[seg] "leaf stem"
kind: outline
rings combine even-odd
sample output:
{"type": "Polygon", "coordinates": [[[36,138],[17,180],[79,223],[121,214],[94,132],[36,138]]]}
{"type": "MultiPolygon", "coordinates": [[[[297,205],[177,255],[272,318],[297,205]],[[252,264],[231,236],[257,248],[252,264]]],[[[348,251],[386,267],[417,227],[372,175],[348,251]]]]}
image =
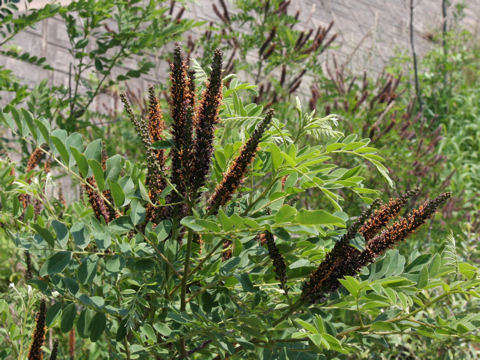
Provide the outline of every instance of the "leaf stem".
{"type": "MultiPolygon", "coordinates": [[[[207,255],[197,264],[193,270],[192,269],[188,275],[187,274],[184,273],[184,277],[187,275],[187,277],[188,277],[193,274],[202,266],[205,261],[209,259],[218,248],[223,244],[224,240],[222,238],[207,255]]],[[[181,285],[182,284],[179,284],[176,286],[170,291],[169,296],[172,296],[181,285]]]]}
{"type": "Polygon", "coordinates": [[[188,232],[188,236],[186,252],[184,266],[184,270],[182,279],[181,284],[181,306],[180,310],[185,312],[186,302],[186,290],[187,280],[189,273],[190,258],[193,239],[193,232],[189,228],[188,232]]]}

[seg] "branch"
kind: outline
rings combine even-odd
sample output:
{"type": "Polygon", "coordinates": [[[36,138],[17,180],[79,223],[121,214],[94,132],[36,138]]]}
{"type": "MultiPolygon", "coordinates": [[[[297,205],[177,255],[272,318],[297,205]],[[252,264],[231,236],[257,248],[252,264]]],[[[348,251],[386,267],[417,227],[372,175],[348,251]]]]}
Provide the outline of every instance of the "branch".
{"type": "Polygon", "coordinates": [[[419,83],[418,74],[418,69],[417,58],[415,50],[414,41],[414,32],[413,28],[414,14],[414,0],[410,0],[410,42],[412,54],[414,71],[415,81],[415,86],[416,96],[419,106],[420,112],[424,111],[423,110],[423,104],[421,96],[421,91],[419,83]]]}

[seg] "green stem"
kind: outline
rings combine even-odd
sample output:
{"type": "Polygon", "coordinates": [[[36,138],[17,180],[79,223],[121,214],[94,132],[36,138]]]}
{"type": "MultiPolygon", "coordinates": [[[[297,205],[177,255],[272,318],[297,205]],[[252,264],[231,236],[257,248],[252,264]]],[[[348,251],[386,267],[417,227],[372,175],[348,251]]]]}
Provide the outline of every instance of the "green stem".
{"type": "MultiPolygon", "coordinates": [[[[222,239],[217,243],[211,251],[207,254],[187,276],[188,277],[192,274],[193,274],[202,266],[204,262],[208,260],[219,247],[223,244],[224,240],[222,239]]],[[[181,285],[182,284],[180,284],[176,286],[170,291],[169,296],[172,296],[181,285]]],[[[186,274],[184,272],[184,278],[186,274]]]]}
{"type": "MultiPolygon", "coordinates": [[[[450,291],[452,292],[447,292],[438,296],[418,309],[407,314],[402,316],[398,316],[394,318],[385,321],[385,322],[392,323],[398,322],[406,320],[420,312],[425,310],[429,307],[436,303],[444,298],[461,291],[450,291]]],[[[373,324],[358,326],[344,331],[337,334],[337,337],[340,338],[351,333],[356,331],[370,329],[373,324]]]]}
{"type": "Polygon", "coordinates": [[[290,306],[287,312],[272,324],[272,327],[275,327],[286,319],[303,305],[305,301],[305,299],[304,297],[300,297],[292,306],[290,306]]]}
{"type": "Polygon", "coordinates": [[[251,209],[262,199],[263,199],[268,192],[275,184],[278,179],[278,177],[275,177],[271,182],[265,189],[256,199],[251,202],[242,214],[241,216],[246,216],[251,209]]]}
{"type": "MultiPolygon", "coordinates": [[[[180,310],[183,312],[186,308],[186,289],[187,281],[189,270],[191,250],[192,246],[193,238],[193,232],[189,228],[188,233],[187,245],[184,266],[184,271],[181,283],[181,305],[180,310]]],[[[180,339],[180,350],[183,357],[187,356],[185,341],[183,335],[180,339]]]]}
{"type": "Polygon", "coordinates": [[[188,236],[186,252],[185,258],[184,269],[183,275],[181,283],[181,306],[180,310],[185,312],[186,302],[186,288],[188,275],[189,271],[190,259],[192,245],[193,239],[193,232],[190,230],[188,230],[188,236]]]}
{"type": "Polygon", "coordinates": [[[130,354],[130,352],[127,338],[125,336],[123,343],[124,341],[124,345],[126,354],[126,359],[129,360],[131,359],[130,354]]]}

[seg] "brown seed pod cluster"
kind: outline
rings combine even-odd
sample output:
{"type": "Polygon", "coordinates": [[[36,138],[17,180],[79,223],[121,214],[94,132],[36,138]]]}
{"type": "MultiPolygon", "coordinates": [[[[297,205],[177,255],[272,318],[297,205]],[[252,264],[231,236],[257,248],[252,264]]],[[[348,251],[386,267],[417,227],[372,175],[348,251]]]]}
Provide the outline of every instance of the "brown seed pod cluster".
{"type": "MultiPolygon", "coordinates": [[[[270,67],[273,69],[279,66],[278,62],[284,59],[278,79],[272,80],[273,72],[267,72],[263,79],[259,78],[261,74],[256,75],[257,81],[260,85],[258,94],[255,98],[256,103],[265,103],[269,107],[281,98],[287,98],[298,90],[307,72],[306,67],[297,70],[293,64],[304,64],[320,55],[335,41],[337,34],[331,34],[334,25],[333,21],[326,25],[300,31],[293,30],[300,18],[300,10],[289,13],[293,1],[287,0],[276,3],[266,0],[257,15],[265,19],[281,17],[283,23],[293,31],[292,36],[296,37],[295,44],[291,46],[277,24],[266,23],[254,31],[261,40],[257,47],[258,59],[257,67],[266,68],[270,67]],[[291,61],[292,53],[301,57],[291,61]]],[[[227,4],[224,0],[220,0],[212,5],[213,12],[221,22],[210,21],[210,27],[217,26],[221,28],[221,41],[230,53],[225,69],[225,73],[229,74],[235,71],[235,66],[244,62],[237,58],[239,53],[241,58],[251,44],[247,44],[237,39],[236,26],[245,26],[243,17],[229,11],[227,4]]],[[[206,30],[203,36],[206,40],[212,39],[212,30],[206,30]]],[[[193,41],[189,50],[193,51],[195,45],[193,41]]],[[[251,23],[251,27],[256,27],[255,23],[251,23]]]]}
{"type": "Polygon", "coordinates": [[[103,198],[99,195],[98,187],[94,177],[90,177],[86,179],[87,184],[84,185],[84,190],[88,197],[91,206],[94,212],[96,218],[99,220],[103,218],[107,224],[110,222],[110,215],[105,202],[103,198]]]}
{"type": "Polygon", "coordinates": [[[433,216],[438,207],[445,203],[452,194],[444,192],[434,199],[425,201],[421,206],[411,211],[405,218],[401,217],[391,225],[387,226],[386,218],[391,219],[397,215],[402,207],[406,204],[407,200],[416,194],[419,190],[415,190],[406,193],[398,199],[391,200],[388,204],[383,206],[366,219],[364,223],[357,231],[362,234],[362,228],[367,235],[365,249],[361,251],[347,244],[356,234],[350,228],[340,242],[336,243],[333,249],[305,283],[303,287],[302,298],[311,302],[316,302],[324,298],[327,294],[337,290],[340,286],[339,279],[357,274],[363,267],[371,263],[380,255],[403,240],[433,216]],[[380,228],[387,227],[379,234],[380,228]]]}
{"type": "Polygon", "coordinates": [[[272,260],[276,277],[280,282],[280,287],[285,291],[287,291],[286,282],[287,282],[286,265],[285,261],[283,257],[275,243],[273,234],[269,231],[265,231],[258,236],[258,239],[262,245],[266,246],[268,250],[269,256],[272,260]]]}
{"type": "Polygon", "coordinates": [[[400,197],[395,199],[391,199],[387,204],[382,205],[379,209],[374,212],[372,216],[368,218],[358,230],[359,233],[364,237],[366,241],[370,240],[374,235],[392,219],[396,217],[407,202],[411,198],[418,194],[419,189],[417,188],[407,192],[400,197]]]}
{"type": "MultiPolygon", "coordinates": [[[[165,155],[163,149],[156,149],[152,148],[151,151],[157,166],[149,166],[147,170],[146,185],[149,190],[149,198],[153,204],[157,203],[159,197],[166,185],[165,180],[160,170],[164,171],[165,163],[165,155]]],[[[148,122],[147,121],[148,132],[150,139],[150,144],[154,144],[159,141],[164,140],[164,136],[163,132],[165,126],[159,100],[155,93],[153,86],[149,86],[149,93],[148,122]]],[[[146,217],[149,221],[153,221],[155,218],[155,206],[148,203],[146,211],[146,217]]]]}
{"type": "Polygon", "coordinates": [[[195,135],[196,140],[194,146],[194,154],[192,178],[192,186],[197,189],[201,187],[205,184],[206,179],[209,169],[213,152],[213,142],[215,126],[219,122],[218,114],[222,96],[222,53],[219,51],[215,51],[212,67],[212,72],[206,89],[203,93],[202,99],[196,120],[195,135]]]}
{"type": "Polygon", "coordinates": [[[253,160],[258,149],[258,145],[264,133],[270,124],[273,117],[273,110],[270,110],[257,127],[251,137],[243,146],[238,156],[230,165],[221,182],[217,187],[213,195],[209,198],[208,203],[207,211],[212,214],[216,214],[219,208],[224,205],[229,201],[239,185],[240,185],[247,171],[248,166],[253,160]]]}
{"type": "Polygon", "coordinates": [[[75,358],[75,354],[76,338],[75,327],[72,327],[69,334],[69,340],[68,345],[70,360],[74,360],[75,358]]]}
{"type": "MultiPolygon", "coordinates": [[[[219,120],[219,109],[222,99],[222,52],[217,49],[214,53],[210,76],[200,99],[196,105],[195,82],[195,73],[189,69],[188,63],[183,57],[179,46],[175,47],[170,76],[171,82],[170,93],[168,97],[171,119],[171,148],[168,154],[163,150],[154,147],[155,142],[166,139],[164,135],[164,123],[158,99],[150,87],[149,94],[148,122],[135,116],[125,96],[121,97],[127,114],[133,123],[146,151],[147,173],[146,184],[152,204],[147,205],[146,222],[150,221],[155,225],[165,219],[179,219],[189,214],[191,205],[200,199],[200,190],[206,183],[212,160],[215,127],[219,120]],[[167,183],[171,184],[174,188],[166,197],[166,205],[162,206],[158,200],[167,183]],[[169,157],[169,170],[166,163],[169,157]]],[[[219,207],[226,204],[231,198],[245,176],[249,165],[255,157],[260,140],[271,121],[273,115],[271,111],[255,130],[251,137],[244,145],[238,156],[233,162],[215,191],[209,198],[207,211],[213,214],[217,212],[219,207]]],[[[96,213],[103,217],[103,209],[97,206],[96,213]]]]}
{"type": "MultiPolygon", "coordinates": [[[[48,144],[42,144],[42,145],[34,149],[30,155],[25,169],[25,173],[32,171],[40,162],[48,149],[48,144]]],[[[24,210],[26,209],[31,202],[31,196],[27,194],[19,194],[18,198],[24,210]]],[[[37,199],[34,204],[34,211],[36,218],[43,207],[41,202],[37,199]]],[[[50,161],[48,158],[45,162],[44,171],[46,173],[50,172],[50,161]]],[[[30,177],[26,179],[27,183],[31,184],[31,179],[30,177]]],[[[14,175],[15,173],[14,169],[12,168],[11,174],[14,175]]]]}
{"type": "Polygon", "coordinates": [[[31,345],[28,356],[28,360],[43,360],[43,354],[42,347],[44,343],[45,339],[46,325],[46,303],[43,299],[40,304],[40,308],[36,316],[36,324],[31,345]]]}
{"type": "MultiPolygon", "coordinates": [[[[108,223],[113,220],[117,218],[119,215],[113,207],[113,199],[110,190],[106,190],[100,193],[98,186],[94,177],[88,177],[86,180],[86,184],[84,184],[83,188],[88,197],[91,206],[94,212],[96,218],[99,220],[103,218],[107,224],[108,223]]],[[[108,156],[104,145],[102,143],[101,165],[104,172],[106,169],[106,161],[108,156]]]]}
{"type": "Polygon", "coordinates": [[[58,340],[55,340],[50,356],[49,360],[55,360],[57,359],[58,351],[58,347],[59,343],[58,340]]]}
{"type": "Polygon", "coordinates": [[[32,279],[33,278],[32,265],[30,252],[27,249],[24,254],[25,254],[26,271],[25,272],[25,280],[28,281],[32,279]]]}
{"type": "Polygon", "coordinates": [[[43,157],[45,152],[48,148],[49,147],[45,144],[44,144],[39,147],[36,148],[31,154],[27,162],[26,168],[25,171],[26,172],[32,171],[40,162],[43,157]]]}

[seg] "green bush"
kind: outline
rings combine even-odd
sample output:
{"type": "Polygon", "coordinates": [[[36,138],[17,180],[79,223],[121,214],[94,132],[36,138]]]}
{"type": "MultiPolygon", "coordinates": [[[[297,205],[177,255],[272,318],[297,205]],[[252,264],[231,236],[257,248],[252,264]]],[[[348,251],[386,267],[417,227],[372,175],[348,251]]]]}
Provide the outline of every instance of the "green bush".
{"type": "MultiPolygon", "coordinates": [[[[307,359],[478,358],[478,286],[475,243],[477,227],[475,122],[479,98],[472,79],[478,77],[477,51],[466,38],[448,41],[446,49],[434,49],[419,66],[424,112],[420,114],[409,93],[411,86],[391,68],[375,80],[351,75],[335,61],[322,72],[320,56],[335,39],[331,26],[302,31],[295,30],[299,14],[288,14],[290,1],[266,1],[235,1],[233,9],[224,0],[211,5],[220,20],[209,24],[198,41],[189,40],[185,49],[203,53],[199,62],[183,59],[179,48],[174,51],[169,93],[161,101],[156,94],[168,88],[161,84],[149,89],[147,102],[130,92],[124,97],[125,115],[114,110],[107,116],[88,111],[88,106],[100,92],[115,95],[126,80],[146,74],[153,66],[146,53],[159,50],[201,23],[182,18],[183,8],[175,15],[175,2],[125,3],[114,1],[77,1],[66,7],[53,6],[20,14],[6,11],[1,26],[5,42],[43,18],[59,14],[66,23],[74,59],[72,86],[52,88],[45,81],[28,91],[7,69],[0,69],[0,86],[16,95],[0,114],[5,135],[0,170],[0,359],[36,358],[44,351],[51,358],[73,356],[89,358],[307,359]],[[294,97],[306,79],[312,82],[308,113],[301,104],[308,102],[294,97]],[[109,71],[126,60],[141,58],[137,68],[121,74],[109,71]],[[80,196],[66,203],[62,194],[80,191],[80,196]],[[402,245],[390,250],[428,221],[427,225],[402,245]],[[7,157],[17,152],[23,159],[16,164],[7,157]],[[431,194],[444,187],[454,192],[436,196],[431,194]],[[217,46],[227,51],[224,67],[217,46]],[[259,87],[243,82],[242,77],[254,79],[259,87]],[[393,198],[382,206],[377,196],[393,198]],[[92,127],[92,117],[106,120],[92,127]],[[242,26],[251,29],[249,34],[235,30],[242,26]],[[114,32],[108,25],[113,22],[122,31],[114,32]],[[82,74],[95,71],[88,81],[82,74]],[[211,70],[204,70],[214,57],[211,70]],[[441,214],[433,215],[445,203],[441,214]]],[[[46,68],[45,61],[12,48],[5,54],[46,68]]]]}
{"type": "MultiPolygon", "coordinates": [[[[215,53],[211,75],[190,72],[177,48],[172,66],[170,104],[171,136],[164,130],[165,124],[154,90],[150,89],[148,119],[135,117],[125,97],[126,110],[144,145],[145,162],[132,162],[119,155],[106,156],[100,139],[85,144],[81,135],[51,128],[46,119],[36,118],[29,112],[11,107],[2,114],[2,122],[33,150],[25,168],[12,171],[12,165],[4,163],[2,175],[2,214],[12,214],[3,226],[17,248],[29,250],[31,261],[39,266],[27,265],[27,281],[46,302],[46,311],[37,314],[37,323],[45,321],[54,339],[59,339],[59,354],[66,354],[69,346],[60,334],[76,335],[75,353],[84,352],[88,358],[221,358],[227,356],[239,358],[317,357],[318,353],[361,357],[366,346],[372,353],[383,346],[379,336],[387,340],[399,336],[433,338],[436,344],[450,342],[455,334],[456,344],[474,337],[470,331],[477,320],[469,315],[451,319],[429,311],[455,296],[476,297],[476,267],[458,260],[453,242],[442,254],[410,254],[404,257],[394,250],[370,267],[365,267],[424,223],[449,196],[445,193],[392,222],[416,191],[410,192],[379,207],[377,200],[344,231],[349,216],[342,211],[340,191],[352,191],[368,202],[371,191],[363,187],[359,168],[339,168],[332,160],[335,155],[351,156],[369,161],[387,176],[376,150],[352,135],[342,138],[322,121],[323,140],[314,145],[300,145],[302,137],[317,130],[318,118],[299,116],[304,119],[298,133],[291,133],[270,111],[263,117],[261,105],[245,104],[234,94],[252,88],[234,78],[222,89],[220,52],[215,53]],[[83,187],[85,198],[66,207],[60,198],[48,196],[44,191],[55,184],[49,170],[33,170],[45,156],[55,170],[69,175],[83,187]],[[310,189],[317,189],[328,201],[330,209],[311,208],[301,198],[309,196],[310,189]],[[197,91],[206,76],[209,80],[203,91],[197,91]]],[[[29,337],[34,325],[31,307],[29,326],[18,326],[3,305],[5,344],[29,337]]],[[[4,359],[27,353],[27,349],[4,346],[4,359]]],[[[43,340],[37,329],[33,338],[43,340]]]]}

